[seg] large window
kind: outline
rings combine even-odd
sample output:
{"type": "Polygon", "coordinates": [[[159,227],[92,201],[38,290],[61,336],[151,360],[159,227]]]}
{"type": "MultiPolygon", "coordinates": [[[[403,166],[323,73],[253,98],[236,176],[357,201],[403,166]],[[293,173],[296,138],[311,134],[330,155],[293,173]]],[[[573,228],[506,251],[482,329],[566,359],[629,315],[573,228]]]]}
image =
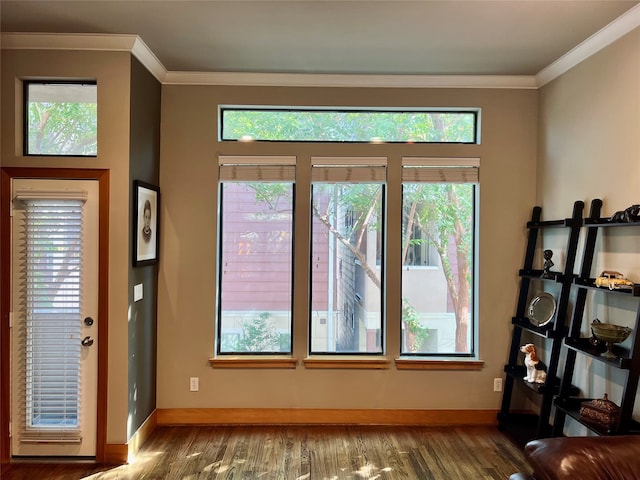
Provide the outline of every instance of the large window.
{"type": "Polygon", "coordinates": [[[404,158],[403,165],[402,292],[402,354],[407,355],[469,355],[473,353],[473,305],[474,273],[475,205],[478,164],[477,159],[451,159],[404,158]],[[410,256],[417,251],[433,252],[433,264],[438,268],[426,269],[413,268],[416,259],[410,256]]]}
{"type": "Polygon", "coordinates": [[[311,298],[310,349],[312,354],[335,353],[383,353],[382,293],[383,277],[380,259],[384,250],[383,245],[378,241],[384,230],[383,213],[386,173],[385,164],[387,159],[375,158],[314,158],[312,169],[312,187],[311,298]]]}
{"type": "Polygon", "coordinates": [[[234,107],[223,107],[220,112],[221,122],[220,138],[224,141],[266,141],[289,142],[388,143],[477,143],[477,111],[426,110],[404,111],[303,108],[295,109],[254,109],[234,107]]]}
{"type": "Polygon", "coordinates": [[[263,158],[260,165],[252,164],[255,160],[236,157],[220,157],[219,291],[218,332],[217,351],[223,354],[237,353],[252,354],[291,353],[293,269],[292,265],[293,243],[293,227],[294,167],[292,158],[263,158]]]}
{"type": "Polygon", "coordinates": [[[59,83],[27,81],[25,85],[25,102],[24,155],[70,156],[97,156],[97,84],[88,82],[77,83],[63,82],[59,83]]]}
{"type": "MultiPolygon", "coordinates": [[[[217,354],[291,353],[315,356],[333,356],[329,364],[342,356],[381,356],[389,353],[406,357],[472,357],[476,354],[475,325],[477,211],[479,158],[401,156],[397,152],[425,151],[423,145],[325,146],[319,144],[311,149],[331,153],[325,156],[275,157],[220,157],[220,236],[217,354]],[[340,152],[385,152],[380,156],[340,156],[340,152]],[[297,242],[293,235],[293,219],[299,219],[298,232],[304,232],[297,242]],[[298,283],[295,296],[297,317],[292,316],[294,275],[298,283]],[[298,186],[299,208],[294,203],[294,180],[298,186]],[[299,352],[305,339],[306,350],[299,352]]],[[[398,130],[400,136],[411,130],[406,122],[425,131],[424,141],[475,142],[478,112],[386,112],[311,109],[305,110],[222,108],[221,114],[223,138],[240,140],[249,131],[252,140],[295,141],[358,141],[375,132],[398,130]]],[[[325,362],[315,357],[310,362],[325,362]]]]}

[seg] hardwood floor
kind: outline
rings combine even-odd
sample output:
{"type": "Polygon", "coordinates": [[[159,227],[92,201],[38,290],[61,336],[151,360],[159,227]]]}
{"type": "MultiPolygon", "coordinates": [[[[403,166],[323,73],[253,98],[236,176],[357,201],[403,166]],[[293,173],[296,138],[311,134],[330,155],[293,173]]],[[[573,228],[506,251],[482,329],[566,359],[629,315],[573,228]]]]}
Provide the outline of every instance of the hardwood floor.
{"type": "Polygon", "coordinates": [[[436,427],[324,426],[278,426],[190,427],[158,427],[130,465],[113,467],[79,464],[46,465],[31,463],[14,463],[2,469],[2,480],[75,480],[79,479],[102,480],[215,480],[324,480],[361,479],[400,480],[508,479],[509,475],[517,471],[530,472],[520,449],[494,427],[436,427]]]}

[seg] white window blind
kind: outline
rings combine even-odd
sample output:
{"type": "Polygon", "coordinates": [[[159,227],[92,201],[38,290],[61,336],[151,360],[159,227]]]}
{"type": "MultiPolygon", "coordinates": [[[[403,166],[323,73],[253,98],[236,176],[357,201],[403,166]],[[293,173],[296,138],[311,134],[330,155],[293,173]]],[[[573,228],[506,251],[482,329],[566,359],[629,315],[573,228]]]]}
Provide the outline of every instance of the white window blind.
{"type": "Polygon", "coordinates": [[[433,158],[403,157],[402,162],[402,178],[403,182],[414,183],[422,182],[433,183],[477,183],[479,179],[480,158],[433,158]]]}
{"type": "Polygon", "coordinates": [[[24,237],[25,287],[24,331],[22,335],[24,358],[21,403],[24,407],[20,429],[20,440],[26,442],[80,442],[81,335],[83,207],[85,192],[17,192],[16,199],[24,205],[24,237]]]}
{"type": "Polygon", "coordinates": [[[296,156],[219,156],[219,179],[221,182],[228,181],[250,181],[273,182],[291,182],[295,181],[295,172],[296,156]]]}

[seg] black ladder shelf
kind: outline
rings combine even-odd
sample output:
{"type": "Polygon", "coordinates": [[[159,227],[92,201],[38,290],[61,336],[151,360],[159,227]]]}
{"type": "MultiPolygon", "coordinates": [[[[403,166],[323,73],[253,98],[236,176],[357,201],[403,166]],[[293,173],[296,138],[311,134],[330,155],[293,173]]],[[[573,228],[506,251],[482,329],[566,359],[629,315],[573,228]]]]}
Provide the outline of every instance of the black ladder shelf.
{"type": "Polygon", "coordinates": [[[523,269],[519,270],[520,286],[515,317],[512,318],[513,330],[508,361],[504,368],[506,375],[500,412],[498,414],[498,425],[500,429],[511,436],[513,440],[522,445],[530,440],[550,436],[551,430],[549,419],[554,397],[560,389],[560,379],[558,375],[558,364],[563,339],[567,331],[567,315],[569,298],[574,277],[574,267],[579,236],[583,221],[584,201],[575,201],[571,218],[541,221],[542,207],[534,206],[530,222],[526,225],[529,231],[523,269]],[[543,277],[544,270],[533,267],[537,241],[546,228],[568,228],[568,233],[564,267],[562,271],[551,271],[549,276],[543,277]],[[538,384],[525,381],[526,369],[522,360],[523,355],[520,350],[523,331],[533,333],[551,344],[549,357],[545,362],[547,366],[547,375],[545,383],[538,384]],[[541,327],[532,324],[527,317],[527,307],[532,296],[531,287],[540,281],[560,283],[560,291],[555,315],[552,321],[541,327]],[[540,396],[540,414],[524,414],[511,411],[511,402],[516,383],[529,389],[540,396]]]}
{"type": "MultiPolygon", "coordinates": [[[[606,218],[599,218],[602,202],[597,199],[592,202],[592,215],[583,223],[587,230],[587,237],[585,242],[583,262],[579,277],[574,279],[574,285],[577,289],[574,310],[568,335],[564,341],[567,350],[564,373],[559,394],[555,400],[556,410],[552,435],[562,437],[567,416],[588,428],[591,432],[600,435],[640,434],[640,423],[632,419],[640,372],[640,284],[635,284],[631,290],[611,290],[595,285],[595,279],[590,277],[596,240],[599,231],[606,227],[635,227],[640,234],[640,222],[613,223],[606,218]],[[620,401],[620,420],[618,425],[610,428],[592,423],[582,418],[579,413],[582,402],[592,400],[588,398],[579,398],[573,394],[570,387],[573,379],[577,354],[585,355],[608,366],[627,372],[620,401]],[[585,305],[588,292],[602,291],[604,295],[620,295],[634,297],[637,301],[635,325],[631,337],[630,348],[624,348],[615,344],[613,352],[617,355],[616,359],[602,356],[603,348],[594,347],[589,338],[583,338],[580,334],[584,318],[585,305]]],[[[611,399],[616,404],[617,399],[611,399]]]]}

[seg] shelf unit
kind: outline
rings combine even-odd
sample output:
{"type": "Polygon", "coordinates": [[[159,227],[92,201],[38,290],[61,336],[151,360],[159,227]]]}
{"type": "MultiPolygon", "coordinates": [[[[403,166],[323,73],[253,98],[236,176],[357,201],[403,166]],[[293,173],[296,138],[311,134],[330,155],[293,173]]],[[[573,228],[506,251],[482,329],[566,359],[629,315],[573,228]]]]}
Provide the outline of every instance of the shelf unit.
{"type": "Polygon", "coordinates": [[[632,419],[633,411],[640,373],[640,285],[634,285],[631,290],[611,290],[595,285],[595,279],[591,277],[594,249],[598,233],[603,228],[640,227],[640,222],[613,223],[607,218],[599,218],[602,201],[594,200],[597,215],[585,220],[584,225],[587,231],[582,268],[578,277],[572,282],[577,291],[573,314],[568,335],[563,342],[567,352],[564,372],[559,393],[554,402],[556,409],[552,436],[563,436],[567,415],[597,434],[602,435],[640,434],[640,424],[632,419]],[[619,427],[605,428],[581,418],[579,411],[582,403],[593,399],[576,397],[571,391],[576,359],[578,354],[587,356],[596,361],[626,372],[626,380],[624,384],[620,404],[621,409],[619,427]],[[634,297],[637,301],[635,325],[631,337],[631,348],[614,345],[613,352],[618,357],[612,358],[601,356],[606,350],[605,345],[594,346],[590,340],[580,335],[584,319],[584,311],[588,292],[596,290],[608,295],[634,297]]]}
{"type": "Polygon", "coordinates": [[[551,432],[549,420],[554,396],[559,392],[561,380],[558,376],[558,363],[563,340],[567,332],[567,315],[569,298],[574,277],[574,267],[579,237],[583,222],[584,201],[575,201],[573,207],[572,217],[566,219],[541,221],[542,209],[539,205],[533,208],[531,219],[527,224],[528,238],[523,268],[519,271],[520,285],[515,317],[512,318],[513,330],[508,361],[504,368],[506,375],[500,412],[498,414],[498,426],[518,443],[523,445],[530,440],[549,436],[551,432]],[[567,245],[565,251],[565,263],[562,271],[551,271],[547,277],[543,277],[543,270],[533,268],[537,242],[543,231],[550,228],[567,228],[567,245]],[[551,347],[547,362],[547,375],[545,383],[540,384],[525,382],[525,368],[520,350],[523,332],[529,332],[543,338],[551,347]],[[527,307],[532,295],[532,288],[538,282],[554,282],[560,284],[560,290],[556,304],[556,311],[553,320],[542,327],[533,325],[526,315],[527,307]],[[540,396],[540,412],[536,415],[511,412],[511,403],[516,383],[540,396]]]}

